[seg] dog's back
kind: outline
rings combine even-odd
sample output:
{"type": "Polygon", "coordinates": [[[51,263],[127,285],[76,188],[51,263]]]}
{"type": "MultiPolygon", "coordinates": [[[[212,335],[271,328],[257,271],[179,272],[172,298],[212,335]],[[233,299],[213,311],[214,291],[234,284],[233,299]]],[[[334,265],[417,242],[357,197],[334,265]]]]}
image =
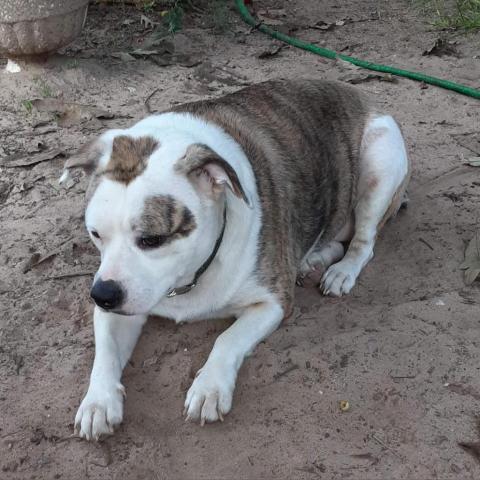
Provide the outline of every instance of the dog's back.
{"type": "MultiPolygon", "coordinates": [[[[359,151],[367,118],[371,110],[365,96],[358,90],[340,83],[318,80],[276,80],[257,84],[221,98],[177,106],[174,111],[188,112],[220,126],[242,146],[254,170],[262,206],[261,259],[279,257],[291,259],[290,271],[294,271],[298,263],[321,233],[326,241],[332,238],[345,223],[353,208],[359,166],[359,151]]],[[[260,270],[269,272],[278,279],[283,274],[270,264],[269,268],[260,270]]]]}

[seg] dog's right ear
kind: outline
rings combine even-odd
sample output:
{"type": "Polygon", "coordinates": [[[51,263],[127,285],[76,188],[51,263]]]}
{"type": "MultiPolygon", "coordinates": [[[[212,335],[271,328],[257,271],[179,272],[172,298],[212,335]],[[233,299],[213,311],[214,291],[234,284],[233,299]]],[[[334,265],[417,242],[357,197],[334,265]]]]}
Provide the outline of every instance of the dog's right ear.
{"type": "Polygon", "coordinates": [[[68,179],[70,170],[74,168],[81,168],[88,174],[93,173],[96,169],[105,147],[104,142],[100,139],[95,139],[82,146],[77,152],[67,159],[64,165],[64,170],[59,182],[62,183],[68,179]]]}

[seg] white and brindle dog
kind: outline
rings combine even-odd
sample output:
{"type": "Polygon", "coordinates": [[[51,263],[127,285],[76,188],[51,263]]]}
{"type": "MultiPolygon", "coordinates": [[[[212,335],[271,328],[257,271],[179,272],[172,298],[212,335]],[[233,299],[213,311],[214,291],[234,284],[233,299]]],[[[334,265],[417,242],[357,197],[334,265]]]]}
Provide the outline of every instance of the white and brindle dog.
{"type": "Polygon", "coordinates": [[[296,279],[315,280],[325,294],[340,296],[350,291],[365,264],[372,258],[375,239],[383,223],[396,213],[402,202],[409,176],[409,164],[402,134],[393,118],[377,110],[359,90],[339,83],[315,80],[283,81],[264,82],[217,99],[186,104],[143,120],[126,130],[110,130],[67,161],[65,175],[70,168],[81,167],[91,173],[85,224],[102,258],[90,295],[95,300],[94,323],[96,350],[89,388],[75,418],[75,431],[88,440],[110,433],[122,421],[124,393],[121,377],[149,313],[181,322],[232,316],[237,320],[217,338],[210,355],[185,396],[186,417],[205,423],[220,420],[230,411],[238,369],[256,345],[274,331],[291,310],[296,279]]]}

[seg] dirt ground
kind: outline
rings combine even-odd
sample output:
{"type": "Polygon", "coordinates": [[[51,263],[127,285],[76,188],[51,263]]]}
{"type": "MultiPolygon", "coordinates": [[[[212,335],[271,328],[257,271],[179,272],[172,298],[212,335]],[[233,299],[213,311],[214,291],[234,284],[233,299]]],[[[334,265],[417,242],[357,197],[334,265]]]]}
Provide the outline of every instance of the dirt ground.
{"type": "MultiPolygon", "coordinates": [[[[152,29],[141,24],[138,9],[92,5],[81,39],[45,63],[25,66],[19,74],[0,73],[0,349],[0,479],[313,479],[475,479],[480,477],[480,463],[457,442],[480,442],[475,416],[480,414],[480,281],[466,288],[459,268],[466,245],[479,226],[480,170],[464,165],[468,158],[480,155],[480,101],[403,79],[365,78],[366,72],[289,47],[260,59],[263,52],[275,52],[277,43],[245,26],[233,12],[230,32],[216,35],[203,15],[190,15],[172,43],[146,48],[152,29]],[[153,112],[176,103],[219,95],[268,78],[300,76],[348,80],[374,95],[402,123],[413,165],[409,207],[385,228],[377,244],[376,254],[350,296],[341,299],[323,298],[315,290],[299,289],[293,316],[257,348],[240,372],[232,411],[223,423],[204,426],[184,422],[182,412],[185,393],[197,369],[203,364],[217,335],[228,325],[228,321],[176,325],[167,319],[151,318],[123,378],[127,391],[124,423],[115,435],[96,445],[72,437],[74,415],[87,386],[94,353],[89,286],[99,260],[83,226],[83,196],[88,181],[80,173],[62,189],[57,183],[65,156],[105,129],[129,125],[147,114],[145,99],[153,112]],[[156,50],[156,54],[125,55],[135,49],[156,50]],[[348,400],[351,409],[341,412],[339,401],[348,400]]],[[[430,73],[480,88],[480,34],[461,35],[430,30],[423,17],[405,1],[254,1],[257,10],[273,7],[286,10],[265,15],[296,36],[361,58],[430,73]],[[447,55],[423,55],[441,34],[454,43],[447,55]],[[323,29],[311,27],[339,20],[340,25],[323,29]]],[[[159,11],[146,15],[158,22],[159,11]]]]}

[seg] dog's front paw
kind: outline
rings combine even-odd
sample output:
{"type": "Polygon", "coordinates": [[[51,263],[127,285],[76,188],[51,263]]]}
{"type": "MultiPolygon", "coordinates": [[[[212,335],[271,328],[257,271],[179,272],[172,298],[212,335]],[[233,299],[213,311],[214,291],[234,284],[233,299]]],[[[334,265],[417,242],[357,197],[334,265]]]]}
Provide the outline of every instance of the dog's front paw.
{"type": "Polygon", "coordinates": [[[233,392],[235,386],[236,374],[234,369],[218,364],[210,364],[206,363],[202,369],[199,370],[196,377],[187,394],[185,404],[186,420],[199,420],[202,426],[207,422],[213,422],[218,420],[223,421],[223,416],[231,410],[233,392]]]}
{"type": "Polygon", "coordinates": [[[75,419],[75,433],[87,440],[94,440],[98,441],[101,435],[109,435],[113,433],[115,427],[120,424],[123,418],[123,399],[125,395],[125,389],[120,383],[109,386],[93,386],[91,385],[78,410],[75,419]]]}
{"type": "Polygon", "coordinates": [[[339,297],[345,294],[348,294],[355,284],[358,273],[357,269],[352,265],[346,262],[342,261],[329,267],[322,279],[320,287],[324,295],[328,295],[336,297],[339,297]]]}

